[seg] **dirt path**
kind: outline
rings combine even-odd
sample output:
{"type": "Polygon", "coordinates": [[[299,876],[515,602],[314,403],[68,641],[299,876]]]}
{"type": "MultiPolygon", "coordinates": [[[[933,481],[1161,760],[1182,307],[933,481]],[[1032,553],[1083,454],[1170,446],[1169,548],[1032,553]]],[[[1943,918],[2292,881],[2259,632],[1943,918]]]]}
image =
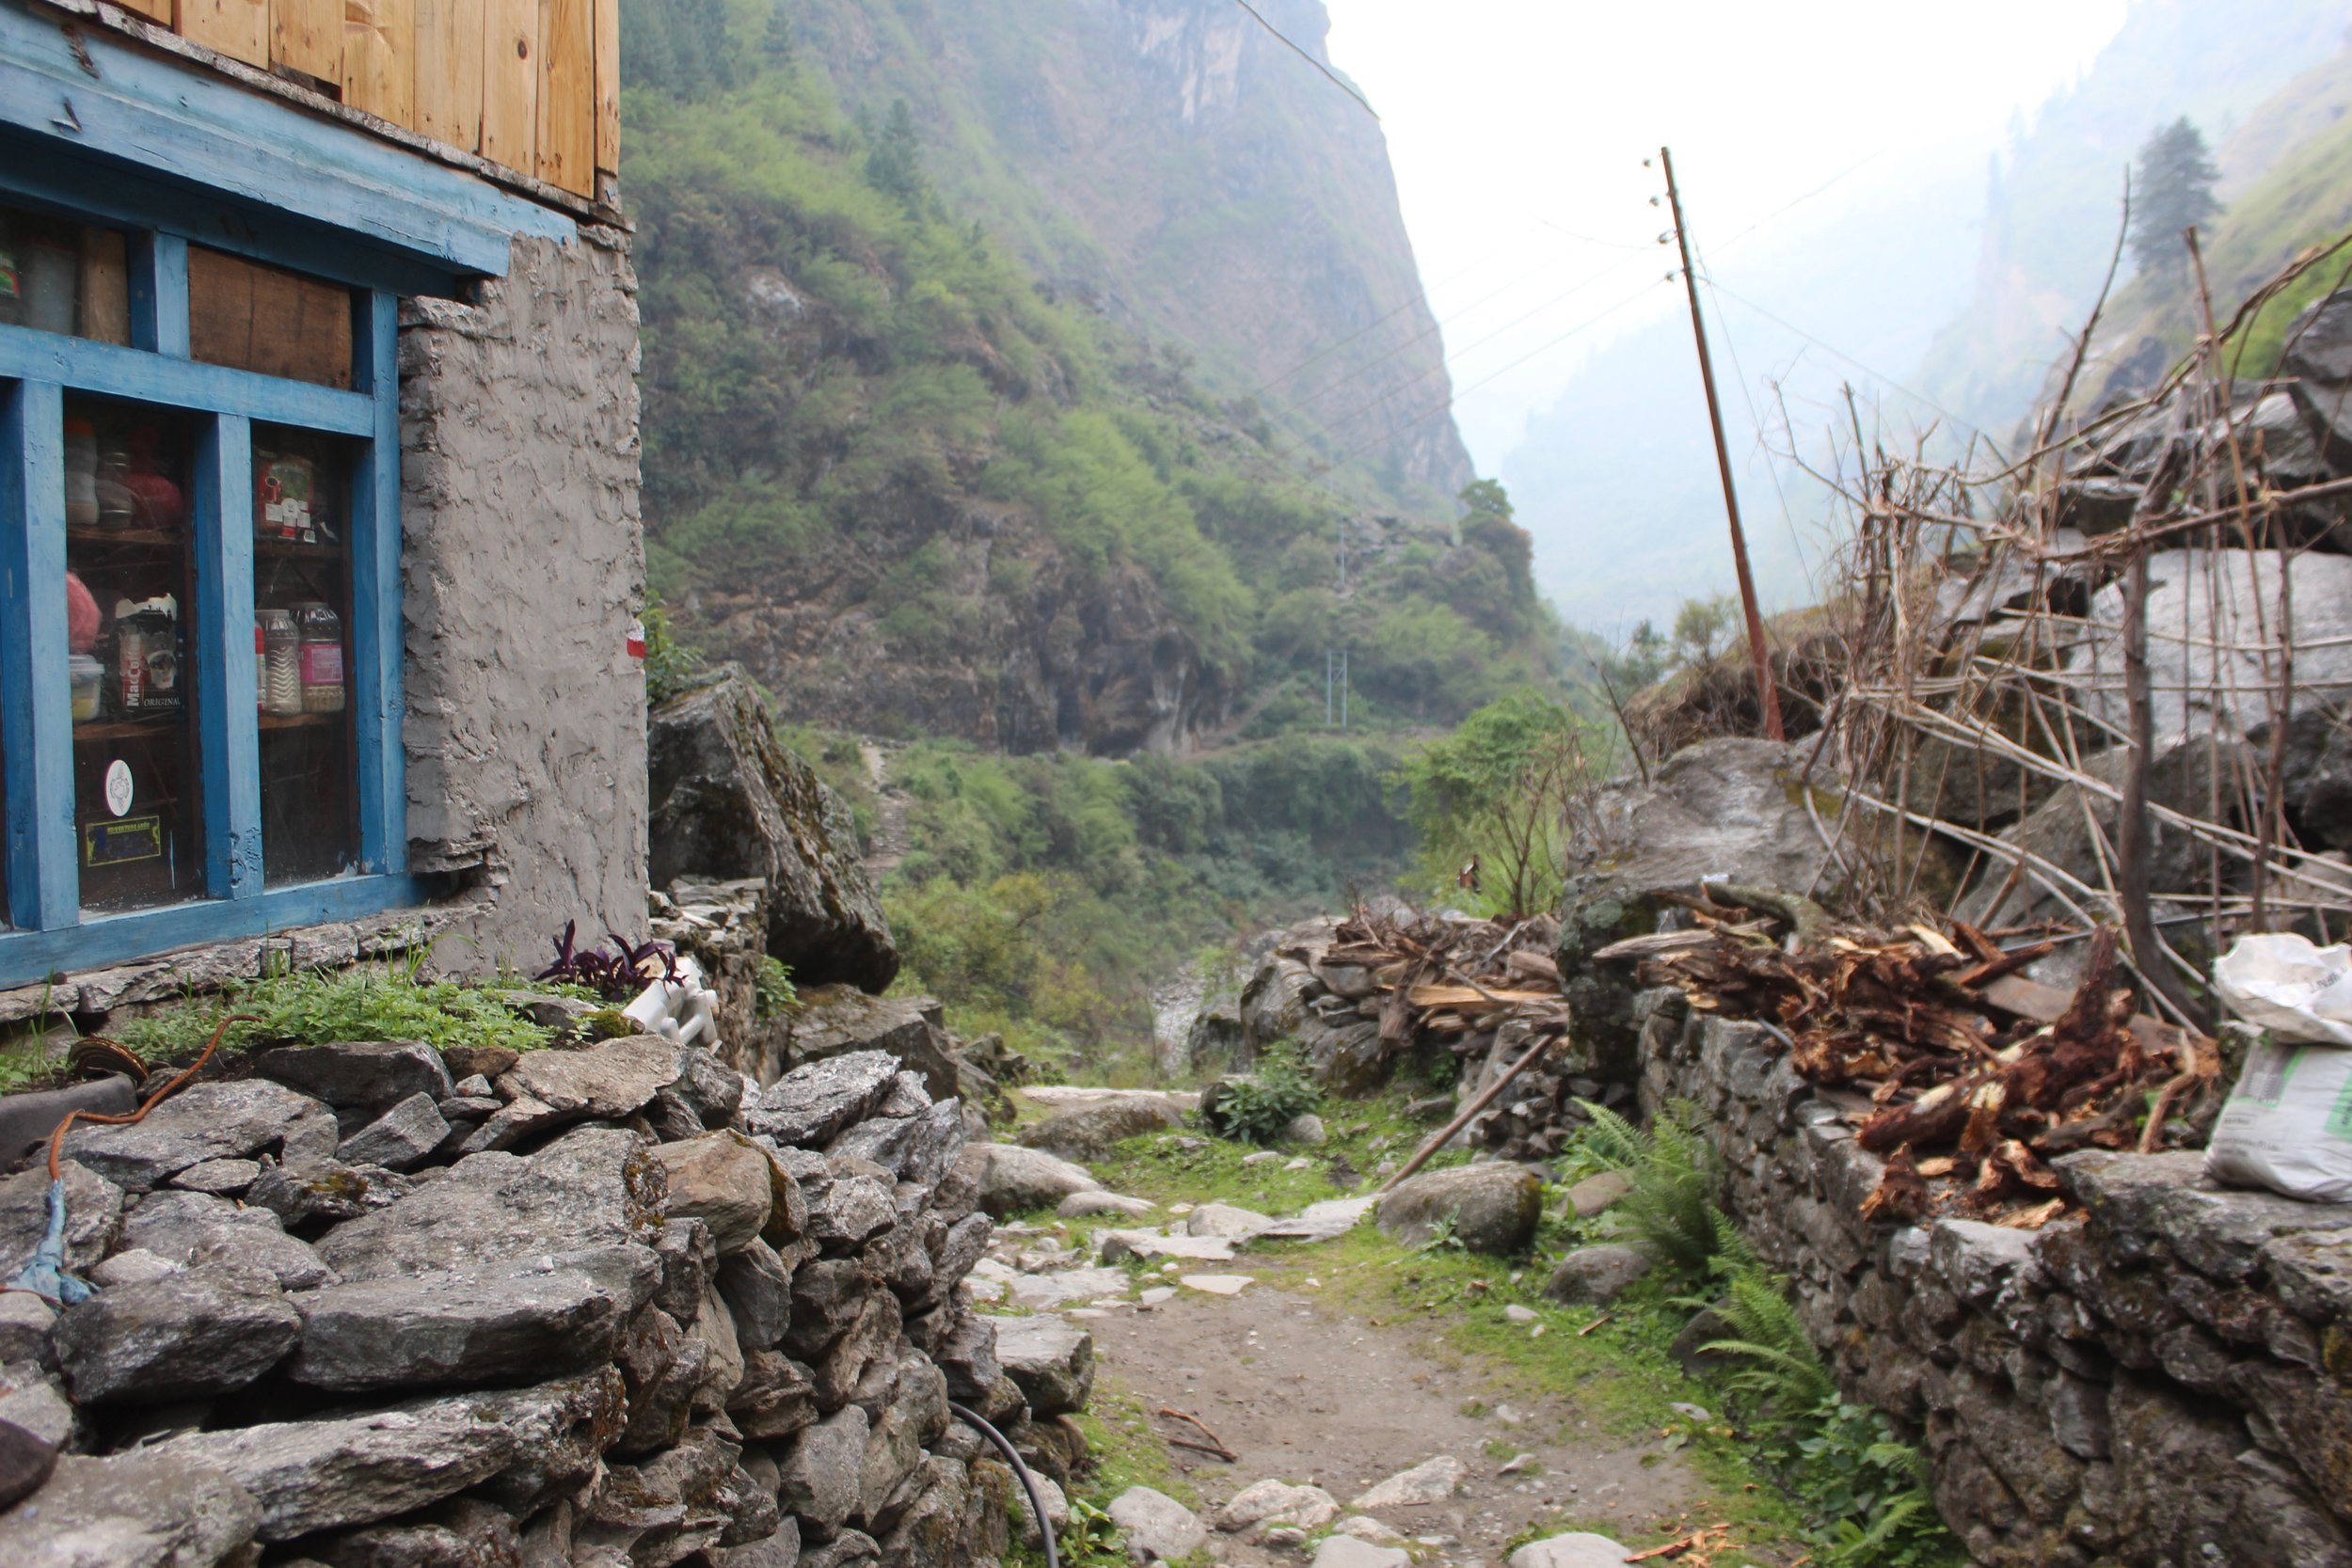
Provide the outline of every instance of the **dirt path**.
{"type": "Polygon", "coordinates": [[[903,861],[909,846],[907,832],[908,797],[890,778],[888,752],[872,740],[858,741],[860,764],[878,800],[879,814],[870,848],[863,863],[866,872],[878,882],[903,861]]]}
{"type": "MultiPolygon", "coordinates": [[[[1166,1405],[1200,1417],[1240,1459],[1232,1465],[1178,1448],[1174,1457],[1200,1494],[1204,1517],[1243,1487],[1264,1478],[1321,1486],[1344,1505],[1376,1482],[1442,1454],[1462,1461],[1466,1477],[1454,1497],[1424,1505],[1361,1511],[1436,1550],[1431,1561],[1463,1567],[1502,1563],[1503,1545],[1532,1524],[1567,1513],[1605,1530],[1613,1521],[1645,1520],[1684,1505],[1695,1489],[1677,1460],[1607,1441],[1565,1399],[1494,1398],[1477,1369],[1433,1358],[1423,1334],[1406,1325],[1378,1325],[1315,1299],[1304,1284],[1297,1291],[1258,1284],[1229,1299],[1184,1290],[1159,1307],[1082,1310],[1103,1370],[1154,1411],[1166,1405]]],[[[1216,1560],[1241,1568],[1300,1563],[1298,1555],[1218,1533],[1210,1545],[1216,1560]]],[[[1161,1418],[1163,1433],[1183,1435],[1184,1428],[1161,1418]]],[[[1246,1260],[1216,1268],[1248,1272],[1246,1260]]]]}

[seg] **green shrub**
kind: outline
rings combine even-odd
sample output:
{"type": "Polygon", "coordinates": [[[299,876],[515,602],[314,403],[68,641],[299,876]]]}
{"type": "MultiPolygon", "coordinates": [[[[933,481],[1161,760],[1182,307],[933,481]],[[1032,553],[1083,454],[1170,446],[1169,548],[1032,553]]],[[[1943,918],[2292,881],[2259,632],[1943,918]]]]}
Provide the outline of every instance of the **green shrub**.
{"type": "Polygon", "coordinates": [[[1213,1108],[1204,1110],[1204,1119],[1218,1135],[1263,1146],[1273,1144],[1293,1120],[1320,1104],[1321,1095],[1307,1073],[1303,1058],[1295,1041],[1283,1040],[1269,1045],[1253,1072],[1221,1081],[1216,1089],[1213,1108]]]}

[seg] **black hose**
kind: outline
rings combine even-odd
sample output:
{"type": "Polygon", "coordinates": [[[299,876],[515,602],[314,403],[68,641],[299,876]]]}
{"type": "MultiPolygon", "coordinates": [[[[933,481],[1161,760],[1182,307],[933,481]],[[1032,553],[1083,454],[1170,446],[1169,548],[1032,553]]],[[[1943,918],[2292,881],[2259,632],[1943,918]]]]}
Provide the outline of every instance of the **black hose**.
{"type": "Polygon", "coordinates": [[[1006,1458],[1022,1484],[1037,1519],[1044,1547],[1047,1568],[1059,1568],[1055,1534],[1041,1494],[1031,1472],[1009,1440],[992,1424],[970,1409],[950,1401],[949,1408],[955,1415],[971,1425],[1006,1458]]]}

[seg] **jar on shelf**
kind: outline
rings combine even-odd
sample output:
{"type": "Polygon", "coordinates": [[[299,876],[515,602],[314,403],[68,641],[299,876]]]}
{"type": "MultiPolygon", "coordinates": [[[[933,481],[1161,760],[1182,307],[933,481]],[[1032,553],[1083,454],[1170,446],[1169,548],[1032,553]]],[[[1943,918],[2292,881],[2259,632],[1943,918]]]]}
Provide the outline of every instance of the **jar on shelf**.
{"type": "Polygon", "coordinates": [[[300,669],[301,636],[293,611],[280,606],[259,610],[263,650],[261,682],[261,710],[278,716],[299,715],[303,710],[303,694],[300,669]]]}
{"type": "Polygon", "coordinates": [[[181,701],[179,675],[181,665],[179,609],[176,597],[166,594],[138,603],[118,601],[115,629],[116,704],[119,711],[127,717],[179,707],[181,701]]]}
{"type": "Polygon", "coordinates": [[[100,528],[123,529],[131,527],[136,518],[136,496],[131,484],[132,469],[128,447],[119,440],[109,440],[99,447],[94,485],[100,528]]]}
{"type": "Polygon", "coordinates": [[[64,459],[67,525],[77,529],[96,526],[100,515],[97,492],[98,451],[95,428],[88,420],[68,419],[64,424],[64,459]]]}
{"type": "Polygon", "coordinates": [[[346,706],[342,627],[339,615],[326,603],[312,602],[302,605],[297,612],[300,634],[300,673],[303,711],[310,713],[341,713],[346,706]]]}

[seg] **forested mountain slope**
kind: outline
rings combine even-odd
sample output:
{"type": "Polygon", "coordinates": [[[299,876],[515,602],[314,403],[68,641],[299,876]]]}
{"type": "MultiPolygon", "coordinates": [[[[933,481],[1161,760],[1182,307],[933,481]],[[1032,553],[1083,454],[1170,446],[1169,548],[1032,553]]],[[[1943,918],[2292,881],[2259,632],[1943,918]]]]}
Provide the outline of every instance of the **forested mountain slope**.
{"type": "MultiPolygon", "coordinates": [[[[1351,454],[1395,500],[1449,500],[1473,475],[1447,407],[1451,386],[1404,228],[1382,132],[1373,115],[1229,0],[791,0],[796,36],[829,72],[851,111],[881,124],[897,100],[910,103],[934,181],[953,206],[979,216],[1039,277],[1198,356],[1198,377],[1223,400],[1258,395],[1272,420],[1327,462],[1351,454]]],[[[1260,0],[1265,20],[1322,63],[1328,19],[1322,0],[1260,0]]]]}
{"type": "Polygon", "coordinates": [[[937,150],[907,109],[863,127],[838,106],[831,73],[796,26],[803,8],[711,0],[627,0],[624,192],[637,221],[644,344],[646,504],[652,581],[690,640],[747,663],[794,720],[870,733],[949,736],[1005,750],[1173,751],[1246,723],[1251,735],[1322,722],[1326,653],[1348,652],[1359,723],[1446,722],[1516,682],[1546,675],[1551,637],[1528,568],[1528,545],[1496,495],[1458,524],[1433,504],[1400,516],[1369,513],[1305,476],[1275,431],[1199,388],[1177,344],[1154,348],[1116,319],[1037,280],[995,225],[1017,202],[961,208],[933,183],[937,150]]]}
{"type": "Polygon", "coordinates": [[[1975,293],[1968,307],[1945,327],[1918,373],[1922,389],[1963,419],[2005,439],[2030,409],[2094,298],[2115,238],[2125,173],[2151,132],[2185,115],[2217,144],[2299,74],[2343,49],[2352,19],[2338,0],[2137,0],[2121,31],[2074,87],[2052,98],[2015,136],[1998,164],[1987,200],[1975,293]]]}

